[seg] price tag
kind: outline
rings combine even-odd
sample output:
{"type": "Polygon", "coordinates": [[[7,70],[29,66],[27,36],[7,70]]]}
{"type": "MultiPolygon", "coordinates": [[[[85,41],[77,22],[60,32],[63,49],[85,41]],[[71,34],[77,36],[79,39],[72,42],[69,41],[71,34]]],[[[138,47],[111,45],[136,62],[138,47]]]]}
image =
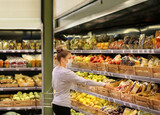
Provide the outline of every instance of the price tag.
{"type": "Polygon", "coordinates": [[[3,88],[0,88],[0,91],[3,91],[3,88]]]}
{"type": "Polygon", "coordinates": [[[110,76],[113,76],[113,73],[110,73],[110,76]]]}
{"type": "Polygon", "coordinates": [[[7,108],[7,110],[11,110],[13,108],[7,108]]]}
{"type": "Polygon", "coordinates": [[[19,68],[16,68],[16,71],[19,71],[19,68]]]}
{"type": "Polygon", "coordinates": [[[20,110],[20,107],[16,107],[16,110],[20,110]]]}
{"type": "Polygon", "coordinates": [[[3,67],[2,69],[1,67],[0,71],[4,71],[3,67]]]}
{"type": "Polygon", "coordinates": [[[144,49],[143,51],[142,49],[142,53],[145,53],[144,49]]]}
{"type": "Polygon", "coordinates": [[[151,53],[155,53],[153,49],[152,48],[151,53]]]}
{"type": "Polygon", "coordinates": [[[133,50],[131,50],[131,53],[133,53],[133,50]]]}
{"type": "Polygon", "coordinates": [[[131,106],[133,105],[129,103],[129,105],[132,109],[133,107],[131,106]]]}
{"type": "Polygon", "coordinates": [[[114,104],[115,103],[115,99],[113,99],[114,104]]]}
{"type": "Polygon", "coordinates": [[[140,108],[141,107],[137,106],[137,109],[140,110],[140,108]]]}
{"type": "Polygon", "coordinates": [[[138,52],[139,53],[140,53],[139,49],[138,52]]]}
{"type": "Polygon", "coordinates": [[[122,50],[122,53],[125,53],[125,50],[122,50]]]}
{"type": "Polygon", "coordinates": [[[28,90],[28,88],[25,88],[25,90],[28,90]]]}
{"type": "Polygon", "coordinates": [[[127,78],[126,74],[125,77],[126,78],[127,78]]]}
{"type": "MultiPolygon", "coordinates": [[[[36,69],[35,68],[31,68],[32,71],[36,69]]],[[[39,71],[39,68],[38,69],[39,71]]]]}
{"type": "Polygon", "coordinates": [[[12,50],[10,51],[14,53],[15,51],[16,50],[12,50]]]}
{"type": "Polygon", "coordinates": [[[113,52],[113,50],[109,50],[111,51],[112,54],[113,52]]]}
{"type": "Polygon", "coordinates": [[[22,51],[18,50],[16,51],[20,53],[22,51]]]}
{"type": "Polygon", "coordinates": [[[6,53],[6,50],[3,50],[3,53],[6,53]]]}
{"type": "Polygon", "coordinates": [[[29,50],[25,50],[26,54],[28,51],[29,50]]]}

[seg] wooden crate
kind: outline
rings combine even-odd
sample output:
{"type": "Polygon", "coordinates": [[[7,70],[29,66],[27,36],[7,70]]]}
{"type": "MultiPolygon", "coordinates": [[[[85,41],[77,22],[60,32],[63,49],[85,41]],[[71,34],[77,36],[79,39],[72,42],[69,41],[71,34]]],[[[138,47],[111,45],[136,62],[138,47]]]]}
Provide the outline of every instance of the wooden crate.
{"type": "Polygon", "coordinates": [[[88,90],[92,92],[97,92],[97,87],[95,86],[88,86],[88,90]]]}
{"type": "Polygon", "coordinates": [[[7,101],[0,101],[0,107],[13,107],[13,101],[9,101],[5,100],[7,101]]]}
{"type": "Polygon", "coordinates": [[[90,106],[86,106],[86,111],[95,115],[99,114],[98,113],[98,110],[95,108],[90,106]]]}
{"type": "Polygon", "coordinates": [[[81,84],[77,84],[78,88],[85,90],[88,90],[88,86],[86,85],[81,84]]]}
{"type": "Polygon", "coordinates": [[[151,109],[153,109],[160,110],[160,100],[154,99],[155,98],[151,99],[150,98],[151,107],[150,105],[151,109]]]}
{"type": "Polygon", "coordinates": [[[152,67],[152,77],[159,78],[160,78],[160,67],[159,66],[157,67],[152,67]]]}
{"type": "Polygon", "coordinates": [[[106,69],[106,64],[104,63],[97,63],[97,70],[100,71],[105,71],[106,69]]]}
{"type": "Polygon", "coordinates": [[[88,63],[83,62],[79,62],[79,68],[84,69],[88,69],[88,63]]]}
{"type": "Polygon", "coordinates": [[[152,77],[152,68],[145,67],[135,66],[135,75],[139,76],[152,77]]]}
{"type": "Polygon", "coordinates": [[[98,110],[98,115],[110,115],[108,113],[100,110],[98,110]]]}
{"type": "Polygon", "coordinates": [[[112,97],[120,100],[121,98],[121,92],[119,92],[115,90],[111,90],[110,92],[109,90],[109,97],[112,97]]]}
{"type": "Polygon", "coordinates": [[[35,100],[35,105],[38,106],[42,106],[42,100],[37,100],[39,99],[35,100]]]}
{"type": "Polygon", "coordinates": [[[105,96],[109,96],[109,93],[107,88],[101,87],[97,87],[97,93],[105,96]]]}
{"type": "Polygon", "coordinates": [[[75,68],[79,68],[79,62],[73,61],[72,63],[72,67],[75,68]]]}
{"type": "Polygon", "coordinates": [[[18,87],[18,84],[0,84],[0,87],[18,87]]]}
{"type": "Polygon", "coordinates": [[[27,106],[35,106],[35,100],[26,100],[24,101],[13,101],[13,105],[16,107],[27,106]]]}
{"type": "Polygon", "coordinates": [[[9,83],[13,82],[13,79],[4,79],[0,80],[1,83],[9,83]]]}
{"type": "Polygon", "coordinates": [[[119,65],[119,73],[124,74],[135,75],[135,70],[133,66],[119,65]]]}
{"type": "Polygon", "coordinates": [[[107,63],[106,65],[105,63],[105,71],[109,72],[108,71],[108,67],[109,68],[107,63]]]}
{"type": "Polygon", "coordinates": [[[135,104],[147,107],[150,107],[151,103],[150,104],[150,99],[148,97],[140,96],[139,97],[136,93],[136,95],[134,95],[134,102],[135,104]]]}
{"type": "Polygon", "coordinates": [[[88,68],[91,70],[97,70],[97,64],[95,63],[88,63],[88,68]]]}
{"type": "Polygon", "coordinates": [[[119,69],[118,65],[112,64],[108,64],[108,72],[119,73],[119,69]]]}
{"type": "Polygon", "coordinates": [[[128,102],[133,103],[134,99],[134,95],[126,93],[121,93],[121,100],[128,102]]]}

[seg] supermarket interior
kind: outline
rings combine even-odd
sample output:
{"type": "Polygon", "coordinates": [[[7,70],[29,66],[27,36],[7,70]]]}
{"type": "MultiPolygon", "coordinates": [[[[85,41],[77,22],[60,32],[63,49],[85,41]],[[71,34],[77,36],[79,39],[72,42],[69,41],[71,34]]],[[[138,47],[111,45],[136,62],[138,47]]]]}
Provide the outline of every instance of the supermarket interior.
{"type": "Polygon", "coordinates": [[[0,0],[0,115],[87,115],[160,115],[160,27],[160,0],[0,0]],[[71,66],[69,63],[71,60],[71,66]],[[69,114],[67,112],[69,109],[69,114]]]}

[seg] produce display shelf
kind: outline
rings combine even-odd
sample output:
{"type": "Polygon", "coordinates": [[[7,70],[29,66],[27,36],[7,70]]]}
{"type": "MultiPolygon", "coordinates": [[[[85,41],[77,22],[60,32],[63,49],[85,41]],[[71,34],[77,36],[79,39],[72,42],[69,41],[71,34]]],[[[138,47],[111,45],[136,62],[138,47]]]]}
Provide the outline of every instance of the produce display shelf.
{"type": "Polygon", "coordinates": [[[118,78],[123,78],[135,80],[146,81],[156,83],[160,83],[160,79],[159,78],[155,78],[140,76],[132,75],[122,74],[109,72],[103,71],[99,71],[91,70],[76,68],[69,68],[73,71],[78,71],[91,73],[104,75],[118,78]]]}
{"type": "Polygon", "coordinates": [[[0,53],[33,53],[37,50],[0,50],[0,53]]]}
{"type": "Polygon", "coordinates": [[[130,50],[125,49],[122,49],[118,50],[70,50],[72,54],[73,53],[101,53],[106,54],[104,53],[108,54],[116,53],[120,54],[118,53],[122,54],[126,54],[130,53],[135,54],[160,54],[160,49],[128,49],[130,50]]]}
{"type": "Polygon", "coordinates": [[[0,71],[41,71],[41,68],[0,68],[0,71]]]}
{"type": "Polygon", "coordinates": [[[92,114],[87,112],[81,109],[80,109],[77,107],[71,105],[71,108],[75,110],[85,114],[88,115],[94,115],[92,114]]]}
{"type": "Polygon", "coordinates": [[[41,53],[41,50],[36,50],[37,53],[41,53]]]}
{"type": "Polygon", "coordinates": [[[36,91],[34,90],[41,90],[43,88],[41,87],[9,87],[5,88],[0,88],[0,91],[21,91],[32,90],[36,91]]]}
{"type": "Polygon", "coordinates": [[[116,99],[109,97],[104,96],[96,93],[81,89],[76,87],[72,87],[71,89],[77,91],[85,93],[93,96],[107,100],[112,102],[115,103],[129,107],[140,110],[155,114],[156,115],[160,115],[160,111],[151,109],[146,107],[141,106],[131,103],[116,99]]]}
{"type": "Polygon", "coordinates": [[[8,110],[6,111],[11,110],[29,110],[42,109],[42,107],[40,106],[26,106],[24,107],[0,107],[0,111],[5,111],[8,110]]]}

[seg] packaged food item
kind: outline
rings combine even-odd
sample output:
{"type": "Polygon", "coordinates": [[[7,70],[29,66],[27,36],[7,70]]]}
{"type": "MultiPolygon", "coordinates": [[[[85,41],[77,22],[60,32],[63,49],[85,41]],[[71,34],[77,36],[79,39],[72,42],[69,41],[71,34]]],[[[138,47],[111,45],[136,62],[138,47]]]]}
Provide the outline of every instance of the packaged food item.
{"type": "Polygon", "coordinates": [[[41,48],[41,40],[35,40],[36,46],[36,50],[42,49],[41,48]]]}
{"type": "Polygon", "coordinates": [[[153,35],[146,37],[146,38],[144,42],[143,48],[146,49],[153,49],[153,42],[154,36],[153,35]]]}
{"type": "Polygon", "coordinates": [[[9,40],[9,49],[12,50],[16,50],[16,40],[9,40]]]}
{"type": "Polygon", "coordinates": [[[17,50],[22,50],[22,44],[21,43],[17,43],[17,50]]]}
{"type": "Polygon", "coordinates": [[[157,30],[155,36],[155,47],[156,49],[160,49],[160,30],[157,30]]]}
{"type": "Polygon", "coordinates": [[[16,57],[16,62],[17,66],[15,67],[21,68],[25,68],[26,67],[26,63],[24,59],[20,57],[18,57],[17,59],[16,57]]]}
{"type": "Polygon", "coordinates": [[[9,45],[8,41],[5,41],[4,39],[3,44],[3,50],[9,50],[9,45]]]}
{"type": "Polygon", "coordinates": [[[22,49],[30,49],[30,41],[28,40],[23,40],[22,43],[22,49]]]}
{"type": "Polygon", "coordinates": [[[0,50],[3,50],[3,41],[0,41],[0,50]]]}
{"type": "Polygon", "coordinates": [[[41,55],[39,54],[40,55],[35,55],[35,66],[37,67],[41,67],[41,55]]]}
{"type": "Polygon", "coordinates": [[[141,34],[139,40],[139,45],[140,49],[143,49],[146,36],[144,35],[146,34],[141,34]]]}
{"type": "Polygon", "coordinates": [[[3,60],[0,60],[0,66],[2,69],[3,65],[3,60]]]}
{"type": "Polygon", "coordinates": [[[33,76],[33,78],[37,86],[42,86],[42,74],[40,72],[40,74],[33,76]]]}
{"type": "Polygon", "coordinates": [[[9,61],[7,60],[5,60],[5,68],[8,68],[9,66],[9,61]]]}
{"type": "Polygon", "coordinates": [[[30,43],[30,48],[33,50],[37,49],[35,48],[36,46],[34,45],[36,45],[34,40],[31,40],[30,43]]]}

